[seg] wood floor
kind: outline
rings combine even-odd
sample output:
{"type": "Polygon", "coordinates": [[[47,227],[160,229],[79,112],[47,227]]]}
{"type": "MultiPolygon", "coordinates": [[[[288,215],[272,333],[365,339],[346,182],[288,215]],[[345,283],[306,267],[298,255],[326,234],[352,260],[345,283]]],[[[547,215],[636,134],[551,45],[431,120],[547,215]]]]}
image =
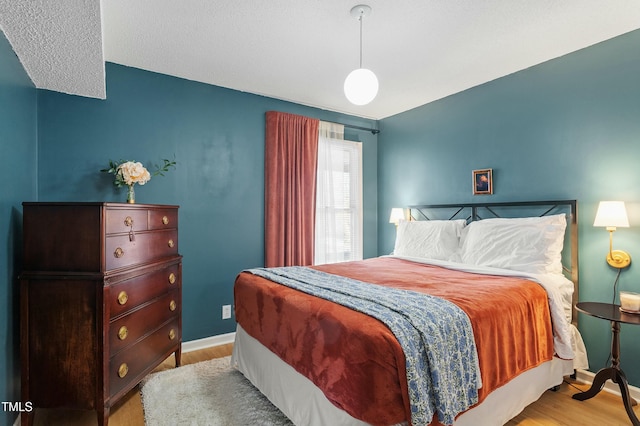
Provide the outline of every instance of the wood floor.
{"type": "MultiPolygon", "coordinates": [[[[604,392],[587,401],[582,402],[571,399],[571,395],[578,392],[577,388],[584,390],[589,386],[564,383],[557,392],[548,391],[536,402],[528,407],[519,415],[508,423],[509,426],[579,426],[605,426],[631,425],[630,421],[627,416],[620,398],[614,395],[604,392]]],[[[55,410],[45,410],[39,409],[35,415],[35,426],[80,426],[97,425],[96,412],[55,410]]],[[[109,421],[109,426],[144,426],[144,419],[142,406],[138,388],[135,388],[112,409],[109,421]]],[[[189,364],[220,357],[231,355],[232,345],[228,344],[182,354],[183,364],[189,364]]],[[[158,367],[156,372],[173,368],[173,356],[158,367]]],[[[636,408],[636,414],[640,417],[640,408],[636,408]]]]}

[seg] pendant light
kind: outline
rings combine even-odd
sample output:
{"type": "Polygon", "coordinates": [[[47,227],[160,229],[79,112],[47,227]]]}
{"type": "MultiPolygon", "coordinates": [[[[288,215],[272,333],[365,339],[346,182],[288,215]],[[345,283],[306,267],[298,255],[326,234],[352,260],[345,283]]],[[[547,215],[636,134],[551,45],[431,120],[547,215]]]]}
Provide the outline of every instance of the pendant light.
{"type": "Polygon", "coordinates": [[[345,80],[344,85],[344,89],[345,95],[350,102],[356,105],[365,105],[371,102],[377,95],[379,85],[376,75],[370,70],[362,67],[362,24],[364,16],[369,16],[371,12],[371,7],[367,5],[357,5],[351,9],[350,13],[352,17],[358,20],[360,24],[360,67],[349,74],[345,80]]]}

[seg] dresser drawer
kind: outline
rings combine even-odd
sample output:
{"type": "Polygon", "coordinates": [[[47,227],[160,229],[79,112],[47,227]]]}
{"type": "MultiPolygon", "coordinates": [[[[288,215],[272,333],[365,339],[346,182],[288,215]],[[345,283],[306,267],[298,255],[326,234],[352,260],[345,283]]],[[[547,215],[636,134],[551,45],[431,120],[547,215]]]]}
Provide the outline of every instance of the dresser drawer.
{"type": "Polygon", "coordinates": [[[181,285],[181,264],[174,264],[165,268],[149,273],[137,276],[121,282],[109,286],[107,294],[107,302],[109,306],[110,320],[133,309],[142,304],[158,297],[165,293],[174,289],[180,289],[181,285]]]}
{"type": "Polygon", "coordinates": [[[176,209],[153,209],[149,210],[149,214],[148,229],[152,230],[161,229],[178,228],[178,213],[176,209]]]}
{"type": "Polygon", "coordinates": [[[107,236],[105,245],[106,269],[111,270],[122,268],[140,263],[147,262],[152,260],[178,254],[178,236],[176,228],[151,232],[135,232],[133,240],[128,234],[115,235],[107,236]]]}
{"type": "Polygon", "coordinates": [[[118,353],[109,360],[109,395],[112,397],[122,390],[129,389],[132,385],[137,383],[160,362],[171,351],[178,348],[181,338],[179,320],[175,319],[161,327],[157,331],[130,347],[118,353]]]}
{"type": "Polygon", "coordinates": [[[148,210],[144,209],[107,209],[105,216],[106,216],[105,220],[106,234],[123,233],[127,233],[133,230],[134,232],[147,230],[148,214],[148,210]]]}
{"type": "Polygon", "coordinates": [[[181,295],[180,291],[174,290],[149,304],[135,311],[112,322],[109,328],[109,338],[110,346],[109,351],[112,356],[123,349],[133,344],[143,337],[152,332],[160,325],[175,317],[179,316],[181,311],[181,295]]]}

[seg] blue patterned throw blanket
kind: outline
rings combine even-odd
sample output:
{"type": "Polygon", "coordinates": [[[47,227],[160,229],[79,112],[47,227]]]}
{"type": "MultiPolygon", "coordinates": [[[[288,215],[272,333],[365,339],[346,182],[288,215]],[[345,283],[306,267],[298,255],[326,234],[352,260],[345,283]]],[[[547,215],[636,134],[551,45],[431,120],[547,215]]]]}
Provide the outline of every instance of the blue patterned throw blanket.
{"type": "Polygon", "coordinates": [[[415,426],[428,425],[436,414],[441,424],[452,425],[457,415],[477,403],[481,382],[478,359],[471,323],[465,312],[449,301],[426,294],[367,283],[305,267],[282,267],[278,268],[257,268],[246,271],[253,274],[292,288],[345,306],[373,317],[381,321],[393,332],[404,352],[406,360],[406,372],[411,410],[411,424],[415,426]]]}

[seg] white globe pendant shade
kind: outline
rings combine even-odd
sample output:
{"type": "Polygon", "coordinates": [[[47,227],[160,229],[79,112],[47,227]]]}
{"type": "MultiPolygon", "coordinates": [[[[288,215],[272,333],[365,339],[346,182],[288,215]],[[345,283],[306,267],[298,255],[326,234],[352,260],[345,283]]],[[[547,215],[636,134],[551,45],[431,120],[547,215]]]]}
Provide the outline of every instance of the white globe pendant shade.
{"type": "Polygon", "coordinates": [[[347,98],[350,102],[356,105],[365,105],[371,102],[376,97],[379,86],[377,77],[371,70],[363,68],[359,68],[350,73],[345,80],[344,85],[344,91],[347,98]]]}

